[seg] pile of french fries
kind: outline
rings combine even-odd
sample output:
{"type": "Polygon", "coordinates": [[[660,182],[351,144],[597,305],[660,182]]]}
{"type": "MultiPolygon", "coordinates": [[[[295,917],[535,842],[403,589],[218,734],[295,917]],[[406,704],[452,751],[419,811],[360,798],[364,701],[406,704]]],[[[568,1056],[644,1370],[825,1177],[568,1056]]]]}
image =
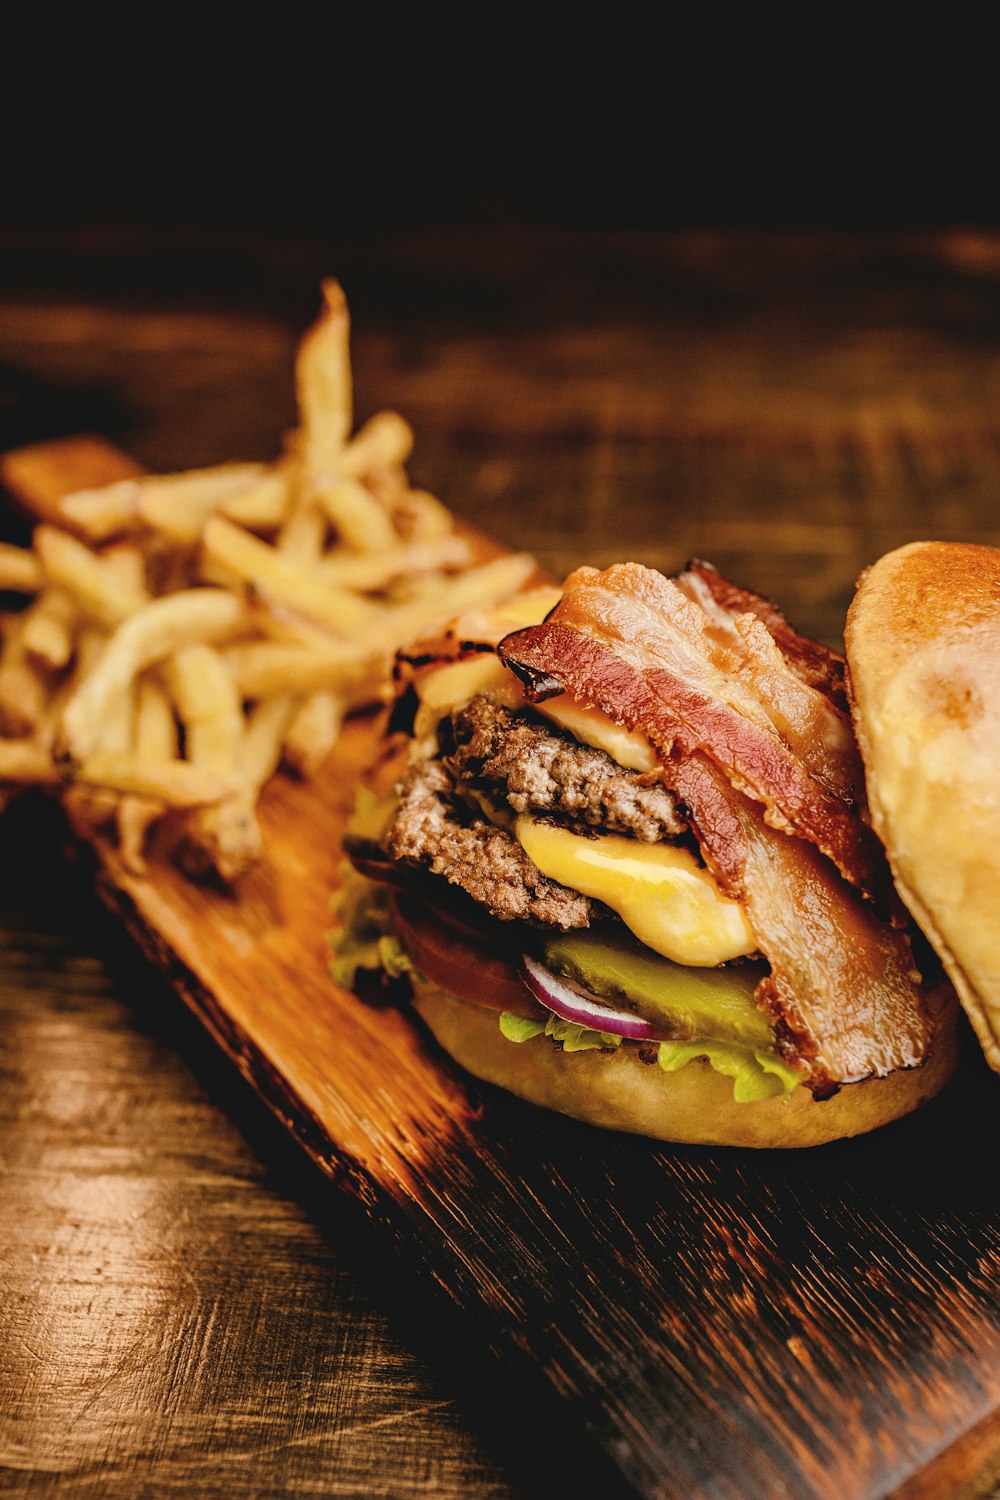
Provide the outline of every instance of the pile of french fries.
{"type": "Polygon", "coordinates": [[[125,867],[143,875],[151,831],[169,814],[167,846],[189,875],[235,881],[263,852],[256,807],[263,785],[281,765],[303,778],[313,775],[330,754],[347,713],[384,697],[394,649],[467,609],[497,603],[519,590],[536,566],[529,556],[515,553],[478,566],[449,512],[434,496],[410,486],[405,467],[414,440],[408,424],[394,411],[380,412],[353,433],[348,311],[341,287],[325,282],[323,311],[299,345],[295,371],[300,423],[272,465],[237,463],[170,475],[130,479],[63,498],[60,525],[39,525],[30,550],[0,543],[0,589],[31,597],[0,621],[0,805],[24,786],[42,784],[58,790],[78,831],[115,833],[125,867]]]}

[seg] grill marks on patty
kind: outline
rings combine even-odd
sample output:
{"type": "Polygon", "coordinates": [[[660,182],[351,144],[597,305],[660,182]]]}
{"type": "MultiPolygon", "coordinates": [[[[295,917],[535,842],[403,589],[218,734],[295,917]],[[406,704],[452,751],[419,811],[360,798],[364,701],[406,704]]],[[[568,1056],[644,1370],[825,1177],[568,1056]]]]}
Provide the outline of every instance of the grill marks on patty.
{"type": "Polygon", "coordinates": [[[506,802],[514,812],[533,812],[570,818],[576,825],[626,834],[647,842],[676,838],[686,831],[672,795],[660,785],[645,785],[638,773],[620,768],[611,757],[522,714],[514,713],[479,696],[442,723],[438,731],[445,755],[413,764],[402,783],[398,810],[385,838],[385,850],[393,860],[442,876],[468,894],[495,917],[572,930],[613,916],[604,905],[545,877],[510,833],[483,816],[479,802],[506,802]]]}
{"type": "Polygon", "coordinates": [[[443,876],[462,889],[500,920],[525,920],[566,930],[589,926],[591,920],[606,914],[603,906],[545,877],[509,833],[472,814],[460,798],[452,775],[439,760],[426,760],[411,767],[402,784],[399,809],[388,833],[385,847],[392,858],[443,876]]]}
{"type": "Polygon", "coordinates": [[[515,812],[554,813],[603,831],[626,834],[648,843],[676,839],[687,831],[678,813],[675,798],[662,784],[644,784],[639,773],[621,768],[606,752],[583,745],[574,739],[478,696],[451,716],[451,725],[455,743],[448,760],[459,778],[503,797],[515,812]]]}

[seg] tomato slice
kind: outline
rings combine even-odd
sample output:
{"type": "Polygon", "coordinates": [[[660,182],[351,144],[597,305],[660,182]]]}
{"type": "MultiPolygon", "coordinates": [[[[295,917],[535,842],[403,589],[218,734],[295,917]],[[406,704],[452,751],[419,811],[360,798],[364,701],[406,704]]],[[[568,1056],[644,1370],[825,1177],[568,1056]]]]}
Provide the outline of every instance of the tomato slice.
{"type": "Polygon", "coordinates": [[[523,1017],[545,1019],[547,1012],[535,1002],[520,977],[517,965],[479,945],[447,925],[446,921],[421,902],[409,896],[394,894],[391,901],[397,934],[418,969],[431,981],[459,998],[480,1006],[498,1011],[511,1011],[523,1017]]]}

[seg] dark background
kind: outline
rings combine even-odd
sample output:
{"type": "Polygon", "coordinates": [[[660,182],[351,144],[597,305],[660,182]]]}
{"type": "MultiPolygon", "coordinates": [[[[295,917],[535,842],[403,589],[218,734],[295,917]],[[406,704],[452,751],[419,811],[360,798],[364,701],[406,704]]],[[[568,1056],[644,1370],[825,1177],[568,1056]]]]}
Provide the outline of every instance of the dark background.
{"type": "Polygon", "coordinates": [[[907,25],[890,33],[831,12],[776,19],[711,14],[699,21],[668,11],[551,12],[477,11],[441,20],[427,12],[301,15],[287,7],[220,26],[210,13],[164,12],[142,33],[88,14],[77,20],[35,19],[33,37],[11,38],[0,94],[5,146],[0,222],[9,227],[160,226],[234,227],[322,235],[425,224],[530,222],[585,227],[906,227],[997,223],[996,120],[989,39],[972,27],[907,25]]]}

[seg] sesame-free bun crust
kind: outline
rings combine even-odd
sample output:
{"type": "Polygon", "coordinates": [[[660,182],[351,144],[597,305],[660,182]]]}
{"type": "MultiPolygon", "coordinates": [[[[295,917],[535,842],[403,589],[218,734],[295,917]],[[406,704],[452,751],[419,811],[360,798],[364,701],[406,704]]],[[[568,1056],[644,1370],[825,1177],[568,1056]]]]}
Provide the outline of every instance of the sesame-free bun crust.
{"type": "Polygon", "coordinates": [[[886,554],[863,575],[848,614],[845,635],[855,727],[862,752],[873,825],[886,846],[899,893],[940,956],[968,1014],[991,1067],[1000,1072],[1000,550],[982,546],[921,541],[886,554]]]}
{"type": "Polygon", "coordinates": [[[526,1100],[598,1126],[675,1142],[752,1147],[798,1147],[815,1145],[866,1132],[905,1115],[934,1096],[950,1077],[956,1063],[955,1004],[949,993],[931,1007],[938,1027],[933,1049],[921,1067],[844,1087],[829,1100],[817,1102],[804,1086],[797,1087],[789,1098],[747,1103],[734,1102],[732,1081],[714,1071],[704,1059],[695,1059],[676,1072],[668,1074],[654,1062],[642,1062],[637,1046],[625,1042],[618,1050],[568,1053],[544,1035],[522,1043],[512,1043],[500,1033],[497,1012],[460,1000],[426,981],[416,980],[414,1005],[442,1047],[467,1071],[526,1100]]]}

